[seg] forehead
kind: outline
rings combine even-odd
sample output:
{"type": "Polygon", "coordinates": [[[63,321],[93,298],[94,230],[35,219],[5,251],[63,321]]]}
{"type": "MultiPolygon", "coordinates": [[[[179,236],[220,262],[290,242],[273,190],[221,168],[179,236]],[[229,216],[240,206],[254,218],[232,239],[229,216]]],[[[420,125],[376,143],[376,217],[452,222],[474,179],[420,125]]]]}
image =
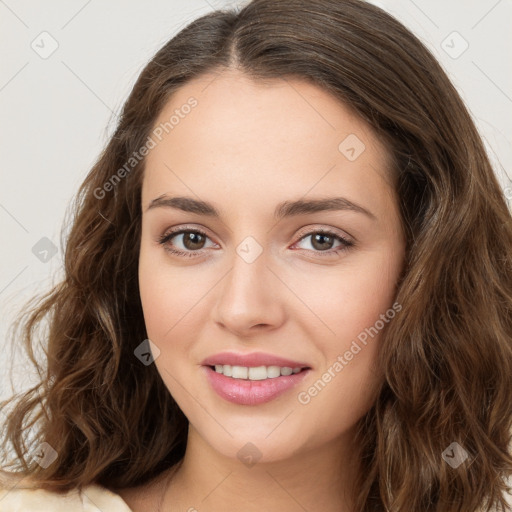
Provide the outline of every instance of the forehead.
{"type": "Polygon", "coordinates": [[[213,188],[218,193],[235,194],[268,200],[311,193],[328,194],[334,189],[356,195],[365,192],[382,193],[383,184],[389,188],[388,170],[389,156],[387,150],[368,125],[343,103],[321,88],[304,80],[294,79],[253,80],[237,71],[224,71],[204,75],[189,82],[176,91],[160,114],[154,126],[159,132],[161,138],[147,156],[143,190],[143,202],[147,204],[155,195],[172,191],[182,193],[204,195],[213,188]]]}

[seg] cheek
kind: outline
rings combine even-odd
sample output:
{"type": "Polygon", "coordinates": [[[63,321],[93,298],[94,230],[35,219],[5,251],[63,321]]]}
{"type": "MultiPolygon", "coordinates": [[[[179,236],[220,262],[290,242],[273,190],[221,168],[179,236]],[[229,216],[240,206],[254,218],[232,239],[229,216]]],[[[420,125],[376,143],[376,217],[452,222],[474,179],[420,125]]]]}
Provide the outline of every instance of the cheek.
{"type": "MultiPolygon", "coordinates": [[[[316,272],[314,276],[301,281],[295,280],[294,289],[314,315],[305,315],[311,330],[313,322],[317,329],[316,339],[319,333],[318,328],[321,327],[322,337],[326,340],[323,350],[326,354],[337,353],[361,333],[375,324],[393,305],[401,261],[393,251],[376,251],[372,253],[358,255],[345,264],[328,271],[316,272]]],[[[291,274],[288,279],[294,279],[291,274]]]]}
{"type": "Polygon", "coordinates": [[[190,319],[198,311],[193,307],[204,295],[207,282],[198,278],[193,272],[192,267],[182,268],[170,265],[165,250],[142,247],[139,259],[139,270],[138,274],[140,295],[145,322],[149,338],[154,338],[155,342],[162,343],[174,337],[175,333],[186,326],[190,327],[190,319]]]}
{"type": "Polygon", "coordinates": [[[194,325],[197,325],[199,308],[193,306],[205,295],[199,291],[196,286],[191,286],[184,283],[180,283],[180,279],[160,274],[155,270],[146,274],[142,272],[140,283],[140,292],[145,324],[148,336],[154,342],[163,350],[171,343],[176,347],[176,340],[184,339],[193,335],[194,325]]]}
{"type": "Polygon", "coordinates": [[[165,284],[166,281],[158,269],[154,267],[146,256],[142,250],[139,262],[139,288],[141,301],[148,337],[153,341],[161,338],[164,328],[170,329],[168,324],[166,328],[166,320],[169,316],[162,314],[166,311],[172,311],[174,304],[168,302],[173,299],[165,284]]]}
{"type": "Polygon", "coordinates": [[[155,364],[161,376],[172,395],[178,398],[182,390],[178,382],[185,382],[188,377],[188,368],[198,364],[198,357],[193,352],[194,340],[201,339],[201,330],[208,319],[208,293],[214,286],[218,278],[217,274],[199,271],[193,267],[178,267],[169,263],[165,255],[159,254],[159,251],[143,248],[140,253],[139,266],[139,287],[145,325],[148,338],[159,348],[159,355],[155,360],[155,364]]]}
{"type": "Polygon", "coordinates": [[[330,312],[335,323],[337,331],[353,338],[372,326],[391,308],[395,293],[395,279],[390,279],[385,266],[376,266],[372,268],[366,268],[353,273],[345,282],[345,294],[337,314],[333,307],[330,312]]]}
{"type": "Polygon", "coordinates": [[[184,313],[180,315],[182,305],[179,298],[181,294],[175,281],[171,281],[166,274],[165,270],[155,257],[157,251],[141,248],[139,263],[139,284],[140,296],[145,324],[148,338],[159,348],[160,354],[156,361],[157,367],[166,356],[168,343],[165,341],[172,338],[175,329],[174,324],[184,313]]]}
{"type": "Polygon", "coordinates": [[[194,287],[190,293],[190,286],[187,286],[179,272],[151,263],[141,255],[139,269],[139,282],[140,294],[144,318],[148,338],[158,347],[159,353],[154,362],[159,374],[170,393],[177,400],[183,400],[187,398],[180,395],[181,383],[186,381],[186,374],[182,373],[184,365],[185,358],[189,357],[188,342],[194,336],[192,320],[196,311],[191,307],[199,300],[194,297],[197,293],[194,287]]]}
{"type": "Polygon", "coordinates": [[[324,291],[322,302],[317,304],[318,314],[334,333],[314,338],[317,348],[323,353],[323,366],[319,368],[315,379],[299,390],[298,401],[305,415],[326,426],[321,435],[331,438],[352,427],[373,405],[381,378],[376,369],[376,359],[383,332],[386,326],[397,313],[393,310],[394,287],[385,274],[368,270],[360,274],[356,272],[347,273],[340,288],[332,287],[324,291]]]}
{"type": "MultiPolygon", "coordinates": [[[[310,387],[301,389],[302,393],[298,401],[317,418],[322,417],[323,424],[349,426],[368,411],[375,398],[374,392],[381,379],[375,367],[380,340],[387,324],[398,314],[393,307],[396,285],[401,265],[401,258],[391,250],[360,256],[352,265],[337,269],[331,274],[316,275],[316,294],[303,288],[307,303],[328,329],[323,329],[324,335],[318,336],[308,324],[305,328],[310,330],[310,335],[323,355],[323,367],[319,369],[317,378],[310,387]]],[[[318,319],[313,322],[318,328],[318,319]]]]}
{"type": "Polygon", "coordinates": [[[338,280],[339,286],[331,286],[324,300],[324,317],[336,335],[323,338],[322,350],[326,356],[325,367],[317,387],[321,390],[318,394],[317,407],[332,418],[325,420],[347,421],[347,415],[353,420],[364,414],[373,403],[376,386],[381,380],[375,369],[376,358],[383,333],[388,325],[399,312],[401,308],[393,306],[396,289],[396,283],[400,272],[402,261],[398,253],[391,251],[373,255],[359,265],[344,273],[343,278],[338,280]]]}

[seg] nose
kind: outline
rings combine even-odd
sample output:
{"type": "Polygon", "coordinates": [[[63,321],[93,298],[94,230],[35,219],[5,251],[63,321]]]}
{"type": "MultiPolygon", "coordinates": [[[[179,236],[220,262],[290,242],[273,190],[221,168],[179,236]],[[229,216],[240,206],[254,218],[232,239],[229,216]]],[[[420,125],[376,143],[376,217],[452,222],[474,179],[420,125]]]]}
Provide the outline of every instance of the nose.
{"type": "Polygon", "coordinates": [[[285,321],[285,309],[282,300],[285,288],[278,278],[268,267],[267,251],[263,251],[256,259],[250,263],[244,259],[235,251],[233,252],[232,265],[231,269],[217,288],[218,297],[212,312],[213,320],[219,325],[239,337],[246,337],[260,332],[264,329],[271,330],[278,328],[285,321]]]}

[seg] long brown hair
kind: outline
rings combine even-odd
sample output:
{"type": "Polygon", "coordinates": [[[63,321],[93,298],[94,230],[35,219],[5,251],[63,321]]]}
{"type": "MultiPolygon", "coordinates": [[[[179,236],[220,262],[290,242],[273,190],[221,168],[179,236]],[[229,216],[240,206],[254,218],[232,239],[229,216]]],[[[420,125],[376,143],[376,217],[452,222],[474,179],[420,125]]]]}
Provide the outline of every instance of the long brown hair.
{"type": "Polygon", "coordinates": [[[512,420],[512,217],[480,138],[465,105],[435,58],[403,25],[379,8],[358,0],[254,0],[238,11],[217,11],[193,21],[166,44],[144,68],[124,106],[115,132],[82,184],[75,199],[71,231],[66,244],[64,280],[26,309],[16,322],[14,341],[24,341],[30,358],[42,376],[40,384],[0,405],[16,400],[2,431],[6,461],[10,445],[18,457],[4,466],[30,478],[41,488],[58,491],[97,483],[113,489],[140,485],[182,459],[185,451],[188,422],[161,379],[154,365],[143,366],[133,352],[147,336],[140,301],[137,272],[141,227],[140,196],[145,158],[128,170],[126,164],[145,144],[159,114],[175,90],[205,72],[237,67],[253,79],[296,78],[310,80],[353,108],[386,144],[392,156],[403,226],[407,236],[406,263],[396,296],[403,309],[390,324],[380,348],[379,362],[384,378],[376,403],[358,423],[360,464],[354,496],[357,511],[474,511],[483,506],[509,510],[503,495],[512,467],[510,447],[512,420]],[[57,452],[56,460],[45,469],[30,458],[31,450],[45,441],[57,452]],[[48,367],[40,366],[33,354],[37,327],[47,318],[49,329],[43,337],[48,367]],[[446,449],[467,454],[466,460],[456,467],[445,462],[446,449]]]}

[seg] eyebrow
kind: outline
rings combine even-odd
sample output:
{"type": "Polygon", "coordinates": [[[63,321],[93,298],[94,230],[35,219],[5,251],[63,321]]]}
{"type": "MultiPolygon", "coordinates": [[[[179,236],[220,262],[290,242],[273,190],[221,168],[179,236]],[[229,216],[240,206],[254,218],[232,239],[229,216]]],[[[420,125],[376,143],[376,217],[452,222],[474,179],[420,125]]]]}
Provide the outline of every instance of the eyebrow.
{"type": "MultiPolygon", "coordinates": [[[[371,212],[365,208],[343,197],[331,197],[329,198],[291,201],[285,201],[278,204],[275,209],[274,214],[274,219],[278,220],[289,217],[308,214],[325,211],[352,211],[366,215],[373,220],[377,220],[376,216],[371,212]]],[[[187,212],[217,218],[221,217],[220,212],[211,203],[190,197],[182,196],[170,197],[164,194],[151,201],[146,211],[161,207],[178,209],[187,212]]]]}

